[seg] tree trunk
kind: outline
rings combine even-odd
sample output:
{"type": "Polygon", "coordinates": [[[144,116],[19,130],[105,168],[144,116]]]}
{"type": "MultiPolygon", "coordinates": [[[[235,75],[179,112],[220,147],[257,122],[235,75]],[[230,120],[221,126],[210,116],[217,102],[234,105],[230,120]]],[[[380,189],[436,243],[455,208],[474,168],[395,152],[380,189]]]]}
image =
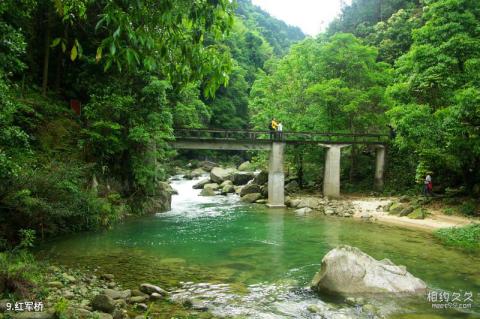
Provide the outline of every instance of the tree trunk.
{"type": "Polygon", "coordinates": [[[51,37],[51,11],[49,7],[48,6],[46,15],[47,15],[46,25],[45,32],[45,41],[44,46],[45,44],[44,59],[43,73],[42,88],[42,94],[45,98],[46,97],[48,84],[49,62],[50,51],[51,37]]]}
{"type": "Polygon", "coordinates": [[[59,51],[58,56],[56,68],[55,85],[55,90],[57,93],[60,89],[61,79],[61,77],[63,66],[63,61],[64,57],[62,53],[60,52],[59,51]]]}
{"type": "Polygon", "coordinates": [[[356,173],[357,159],[357,149],[356,144],[352,144],[351,153],[351,164],[349,174],[349,180],[351,183],[354,182],[356,173]]]}
{"type": "MultiPolygon", "coordinates": [[[[351,164],[349,174],[349,181],[352,183],[354,181],[356,173],[357,159],[357,149],[356,144],[352,144],[351,153],[351,157],[350,155],[351,160],[351,164]]],[[[350,132],[353,134],[355,134],[355,128],[353,124],[353,119],[351,114],[350,119],[350,132]]]]}
{"type": "Polygon", "coordinates": [[[297,149],[296,152],[296,159],[297,173],[298,183],[300,188],[303,189],[304,182],[303,161],[303,154],[301,149],[297,149]]]}

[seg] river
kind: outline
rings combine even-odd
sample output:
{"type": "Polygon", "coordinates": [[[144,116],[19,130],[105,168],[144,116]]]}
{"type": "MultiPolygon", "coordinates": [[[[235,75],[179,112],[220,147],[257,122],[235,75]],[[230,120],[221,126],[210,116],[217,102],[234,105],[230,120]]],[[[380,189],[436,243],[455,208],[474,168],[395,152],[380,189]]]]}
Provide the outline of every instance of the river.
{"type": "Polygon", "coordinates": [[[179,193],[173,196],[171,212],[134,219],[118,225],[111,230],[77,234],[52,241],[41,248],[42,257],[69,266],[90,269],[113,274],[124,287],[135,288],[141,283],[149,282],[174,290],[173,298],[192,298],[202,301],[217,316],[239,316],[243,318],[315,318],[370,317],[361,308],[347,305],[343,299],[312,294],[306,287],[320,266],[321,259],[329,250],[340,244],[355,246],[377,259],[388,258],[397,264],[405,265],[412,274],[422,279],[434,290],[464,295],[473,292],[472,310],[435,310],[425,295],[408,300],[390,299],[368,301],[378,309],[377,316],[389,318],[480,318],[480,254],[443,246],[429,233],[356,220],[322,216],[297,216],[289,210],[270,210],[260,205],[240,203],[236,195],[207,197],[198,196],[199,191],[191,188],[197,182],[174,178],[172,185],[179,193]],[[319,313],[312,312],[315,307],[319,313]]]}

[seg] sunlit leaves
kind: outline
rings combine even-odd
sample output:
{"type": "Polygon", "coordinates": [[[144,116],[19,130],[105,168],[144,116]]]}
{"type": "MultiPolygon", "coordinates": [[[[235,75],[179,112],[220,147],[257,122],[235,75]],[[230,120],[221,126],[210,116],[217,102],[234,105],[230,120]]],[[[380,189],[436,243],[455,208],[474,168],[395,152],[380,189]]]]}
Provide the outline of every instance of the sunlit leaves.
{"type": "Polygon", "coordinates": [[[78,53],[78,51],[76,45],[74,45],[71,50],[70,57],[71,60],[74,61],[76,60],[78,53]]]}
{"type": "Polygon", "coordinates": [[[151,0],[138,2],[121,7],[116,1],[106,1],[96,28],[97,32],[106,33],[107,37],[102,40],[101,47],[109,50],[97,56],[97,61],[103,62],[106,71],[114,64],[118,70],[136,70],[142,67],[151,72],[155,71],[163,73],[172,81],[180,83],[199,79],[206,78],[206,94],[211,95],[220,84],[225,83],[230,66],[229,59],[224,51],[214,46],[205,48],[204,37],[207,33],[216,37],[220,37],[230,28],[233,6],[228,0],[221,0],[213,2],[195,1],[182,1],[173,3],[172,0],[159,2],[151,0]]]}

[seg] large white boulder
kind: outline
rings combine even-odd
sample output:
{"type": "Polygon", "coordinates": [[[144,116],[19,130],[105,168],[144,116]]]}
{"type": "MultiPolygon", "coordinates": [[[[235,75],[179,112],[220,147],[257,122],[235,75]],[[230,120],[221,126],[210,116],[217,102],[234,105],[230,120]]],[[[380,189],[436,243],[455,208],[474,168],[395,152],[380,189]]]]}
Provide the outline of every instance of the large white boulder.
{"type": "Polygon", "coordinates": [[[386,259],[379,261],[366,254],[357,248],[348,246],[340,246],[327,253],[323,259],[320,271],[314,277],[311,284],[311,288],[316,291],[344,294],[371,293],[401,293],[414,294],[423,292],[428,288],[422,280],[415,277],[407,271],[405,266],[396,266],[390,260],[386,259]]]}

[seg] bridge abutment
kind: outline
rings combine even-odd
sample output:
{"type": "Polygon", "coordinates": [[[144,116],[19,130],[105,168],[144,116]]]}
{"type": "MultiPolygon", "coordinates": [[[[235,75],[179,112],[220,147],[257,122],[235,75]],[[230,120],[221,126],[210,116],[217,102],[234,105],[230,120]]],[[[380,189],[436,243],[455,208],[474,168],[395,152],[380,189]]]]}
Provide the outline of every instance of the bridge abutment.
{"type": "Polygon", "coordinates": [[[323,186],[323,194],[325,197],[329,197],[333,198],[340,197],[340,168],[341,152],[341,148],[345,147],[350,145],[321,145],[327,147],[327,151],[325,159],[324,177],[323,186]]]}
{"type": "Polygon", "coordinates": [[[376,165],[375,169],[374,186],[376,190],[382,190],[384,185],[384,181],[385,159],[385,152],[386,154],[385,146],[377,146],[376,149],[376,165]]]}
{"type": "Polygon", "coordinates": [[[284,184],[285,179],[284,170],[284,159],[285,143],[281,142],[273,142],[270,154],[269,161],[268,188],[268,207],[275,208],[280,208],[285,207],[284,184]]]}

